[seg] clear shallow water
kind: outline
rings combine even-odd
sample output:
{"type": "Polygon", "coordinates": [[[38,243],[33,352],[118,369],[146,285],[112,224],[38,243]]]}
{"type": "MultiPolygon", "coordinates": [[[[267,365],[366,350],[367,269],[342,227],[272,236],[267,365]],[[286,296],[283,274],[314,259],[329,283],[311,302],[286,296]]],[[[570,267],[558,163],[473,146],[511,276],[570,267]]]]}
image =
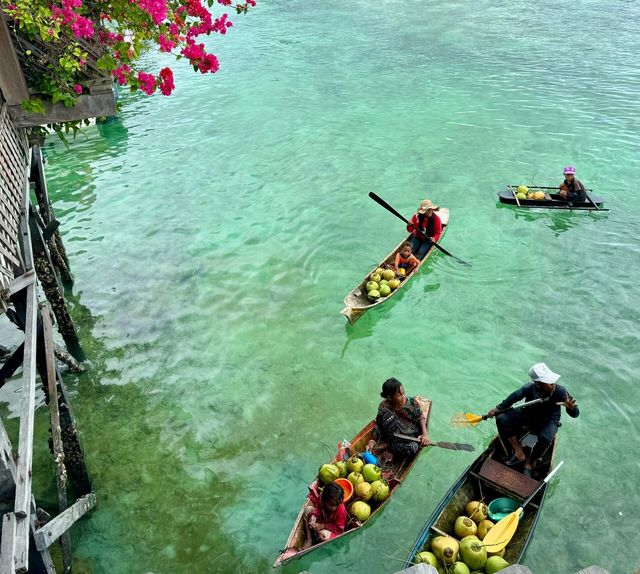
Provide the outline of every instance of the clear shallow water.
{"type": "MultiPolygon", "coordinates": [[[[76,279],[73,309],[93,369],[68,379],[100,505],[74,532],[79,572],[267,572],[284,543],[316,469],[339,439],[350,437],[374,415],[382,381],[394,374],[409,391],[435,400],[430,432],[436,439],[472,442],[480,452],[494,434],[490,422],[470,431],[452,428],[449,418],[459,411],[484,412],[524,381],[529,365],[546,360],[580,402],[581,418],[564,420],[557,456],[566,462],[553,486],[525,562],[534,572],[570,573],[595,562],[617,574],[640,567],[638,505],[638,354],[639,168],[640,68],[634,49],[640,28],[638,3],[415,2],[343,3],[324,0],[294,5],[280,1],[263,3],[220,44],[221,74],[205,79],[181,66],[172,98],[126,96],[120,122],[91,129],[68,150],[51,140],[45,147],[48,180],[76,279]],[[339,313],[344,295],[403,235],[403,225],[366,197],[372,189],[408,216],[424,196],[452,210],[445,248],[474,264],[469,270],[440,255],[400,295],[348,328],[339,313]],[[495,193],[508,183],[559,184],[562,165],[577,164],[580,179],[606,197],[608,214],[520,212],[496,205],[495,193]]],[[[284,572],[393,572],[415,539],[425,519],[474,455],[433,449],[424,453],[389,507],[363,531],[287,566],[284,572]]],[[[53,484],[36,476],[36,487],[54,504],[53,484]]],[[[2,396],[13,402],[17,381],[2,396]]],[[[44,448],[38,455],[41,468],[49,464],[44,448]]]]}

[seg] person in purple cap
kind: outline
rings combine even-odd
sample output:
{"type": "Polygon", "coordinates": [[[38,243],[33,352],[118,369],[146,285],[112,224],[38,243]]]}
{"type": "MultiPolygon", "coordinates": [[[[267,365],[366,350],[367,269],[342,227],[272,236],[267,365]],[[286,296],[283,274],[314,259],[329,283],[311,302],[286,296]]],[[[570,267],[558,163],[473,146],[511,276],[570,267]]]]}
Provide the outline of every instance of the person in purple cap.
{"type": "Polygon", "coordinates": [[[575,176],[576,170],[574,166],[566,166],[563,171],[565,178],[563,182],[559,187],[559,194],[562,199],[571,203],[587,202],[586,190],[584,186],[575,176]]]}
{"type": "Polygon", "coordinates": [[[561,375],[553,372],[545,363],[536,363],[528,372],[531,381],[512,393],[487,413],[490,418],[496,416],[496,425],[504,446],[512,446],[512,457],[505,462],[509,466],[515,466],[524,463],[523,474],[530,477],[535,463],[544,453],[552,442],[560,425],[561,407],[564,406],[568,415],[573,418],[579,417],[579,410],[576,401],[563,386],[556,384],[561,375]],[[527,431],[537,436],[537,441],[528,456],[525,455],[519,440],[527,431]],[[496,414],[501,410],[505,409],[523,399],[527,402],[537,399],[543,399],[540,403],[506,413],[496,414]]]}

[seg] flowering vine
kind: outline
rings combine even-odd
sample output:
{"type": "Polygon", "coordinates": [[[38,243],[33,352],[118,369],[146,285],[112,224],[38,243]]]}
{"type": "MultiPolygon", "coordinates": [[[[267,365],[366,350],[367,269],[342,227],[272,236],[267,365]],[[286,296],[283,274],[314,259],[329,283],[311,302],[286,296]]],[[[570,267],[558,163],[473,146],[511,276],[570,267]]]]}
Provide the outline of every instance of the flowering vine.
{"type": "MultiPolygon", "coordinates": [[[[91,65],[108,72],[118,84],[150,95],[156,92],[169,96],[175,88],[172,68],[166,66],[156,73],[139,68],[138,57],[146,49],[155,45],[159,51],[175,55],[177,59],[188,59],[194,70],[203,74],[216,72],[220,69],[217,57],[207,49],[201,38],[213,34],[225,35],[233,25],[227,13],[213,13],[231,7],[239,14],[243,14],[256,5],[255,0],[246,0],[233,4],[233,0],[14,0],[10,3],[0,0],[1,9],[7,14],[17,37],[29,42],[37,41],[47,46],[46,54],[38,54],[37,72],[32,79],[41,93],[51,97],[52,101],[72,105],[79,96],[88,91],[87,78],[91,76],[91,65]],[[93,61],[88,54],[98,44],[102,55],[93,61]]],[[[32,99],[30,109],[37,109],[43,104],[32,99]]],[[[35,56],[30,49],[24,49],[27,59],[35,56]]]]}

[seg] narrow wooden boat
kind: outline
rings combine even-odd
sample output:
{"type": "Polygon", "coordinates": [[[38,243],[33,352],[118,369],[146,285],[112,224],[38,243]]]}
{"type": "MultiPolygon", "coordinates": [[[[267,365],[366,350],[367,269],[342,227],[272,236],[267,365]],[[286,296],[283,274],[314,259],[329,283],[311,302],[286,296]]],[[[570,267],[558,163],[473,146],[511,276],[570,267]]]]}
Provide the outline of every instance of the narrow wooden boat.
{"type": "Polygon", "coordinates": [[[515,191],[518,186],[507,186],[507,191],[498,192],[499,201],[504,204],[515,205],[522,208],[568,209],[573,210],[606,210],[600,207],[604,204],[604,199],[599,196],[595,196],[591,194],[592,190],[587,189],[588,198],[586,202],[577,202],[570,205],[567,201],[561,199],[558,193],[552,193],[552,191],[558,191],[558,187],[550,187],[528,186],[529,191],[541,191],[545,193],[545,199],[520,199],[516,200],[515,191]]]}
{"type": "MultiPolygon", "coordinates": [[[[405,568],[414,563],[416,555],[424,549],[428,550],[431,538],[444,534],[453,535],[456,518],[465,514],[466,504],[473,500],[483,500],[487,505],[496,498],[505,497],[522,502],[534,491],[551,470],[557,438],[544,455],[535,470],[532,478],[527,477],[521,473],[497,461],[503,451],[499,437],[495,437],[489,446],[462,474],[450,489],[427,520],[410,553],[406,560],[405,568]]],[[[545,484],[526,507],[513,537],[505,549],[504,559],[510,564],[518,563],[523,556],[533,535],[549,484],[545,484]]]]}
{"type": "MultiPolygon", "coordinates": [[[[420,263],[412,272],[403,279],[399,287],[393,291],[386,297],[381,297],[374,302],[370,301],[367,296],[366,284],[369,280],[369,276],[377,267],[383,267],[388,264],[393,264],[397,253],[404,243],[410,240],[411,235],[407,235],[387,256],[366,275],[360,284],[349,292],[344,300],[345,308],[341,310],[341,314],[346,316],[351,325],[360,318],[366,311],[387,301],[404,287],[414,275],[418,273],[425,261],[438,249],[432,246],[420,263]]],[[[438,214],[442,223],[442,232],[441,237],[445,235],[449,220],[449,210],[446,208],[439,208],[438,214]]]]}
{"type": "MultiPolygon", "coordinates": [[[[389,496],[377,506],[373,507],[370,516],[364,524],[351,517],[343,533],[330,540],[318,543],[306,549],[298,550],[303,544],[305,539],[303,517],[305,508],[308,503],[308,497],[305,501],[297,517],[284,549],[274,563],[274,568],[293,559],[298,558],[318,548],[350,534],[369,524],[377,513],[387,504],[410,470],[415,463],[419,455],[424,449],[420,449],[416,455],[403,460],[382,465],[382,474],[389,486],[389,496]]],[[[364,452],[367,444],[373,435],[375,421],[371,421],[352,439],[350,450],[352,455],[364,452]]],[[[428,428],[431,406],[431,400],[416,397],[426,417],[426,423],[428,428]]],[[[322,484],[318,476],[309,486],[310,491],[317,493],[322,484]]],[[[337,457],[331,462],[337,462],[337,457]]],[[[353,498],[348,505],[355,500],[353,498]]]]}

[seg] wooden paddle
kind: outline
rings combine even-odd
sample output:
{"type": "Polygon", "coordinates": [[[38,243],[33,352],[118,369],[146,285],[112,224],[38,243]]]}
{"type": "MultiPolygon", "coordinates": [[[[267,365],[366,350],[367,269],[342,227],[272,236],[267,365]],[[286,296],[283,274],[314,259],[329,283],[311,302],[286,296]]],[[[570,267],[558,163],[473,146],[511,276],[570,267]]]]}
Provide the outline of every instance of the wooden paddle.
{"type": "Polygon", "coordinates": [[[596,209],[596,210],[600,210],[600,209],[597,204],[593,201],[589,194],[585,191],[586,196],[589,201],[596,209]]]}
{"type": "MultiPolygon", "coordinates": [[[[385,201],[373,192],[369,192],[369,196],[375,201],[390,212],[403,221],[408,225],[412,225],[410,221],[403,216],[385,201]]],[[[449,252],[437,243],[432,241],[431,243],[438,249],[443,253],[451,257],[455,260],[464,265],[471,266],[471,264],[455,256],[449,252]]],[[[416,229],[416,231],[426,239],[429,239],[425,234],[420,231],[421,230],[416,229]]]]}
{"type": "MultiPolygon", "coordinates": [[[[475,426],[481,422],[489,418],[488,414],[483,415],[479,415],[471,413],[465,413],[454,417],[454,421],[464,424],[468,424],[475,426]]],[[[495,413],[497,415],[534,405],[542,402],[543,398],[539,398],[517,405],[513,405],[507,408],[499,410],[495,413]]]]}
{"type": "Polygon", "coordinates": [[[513,195],[515,199],[518,206],[519,207],[521,207],[519,198],[517,197],[517,193],[515,189],[511,188],[512,192],[513,195]]]}
{"type": "Polygon", "coordinates": [[[499,552],[508,544],[515,533],[521,516],[523,514],[524,508],[561,467],[564,461],[561,461],[535,489],[531,495],[526,499],[518,509],[502,519],[489,530],[482,542],[482,545],[488,548],[490,552],[495,553],[499,552]]]}
{"type": "MultiPolygon", "coordinates": [[[[476,450],[472,445],[464,443],[444,442],[433,442],[429,441],[428,446],[435,446],[446,449],[463,451],[472,452],[476,450]]],[[[394,436],[401,439],[419,443],[421,442],[419,438],[412,436],[399,433],[394,433],[394,436]]]]}

